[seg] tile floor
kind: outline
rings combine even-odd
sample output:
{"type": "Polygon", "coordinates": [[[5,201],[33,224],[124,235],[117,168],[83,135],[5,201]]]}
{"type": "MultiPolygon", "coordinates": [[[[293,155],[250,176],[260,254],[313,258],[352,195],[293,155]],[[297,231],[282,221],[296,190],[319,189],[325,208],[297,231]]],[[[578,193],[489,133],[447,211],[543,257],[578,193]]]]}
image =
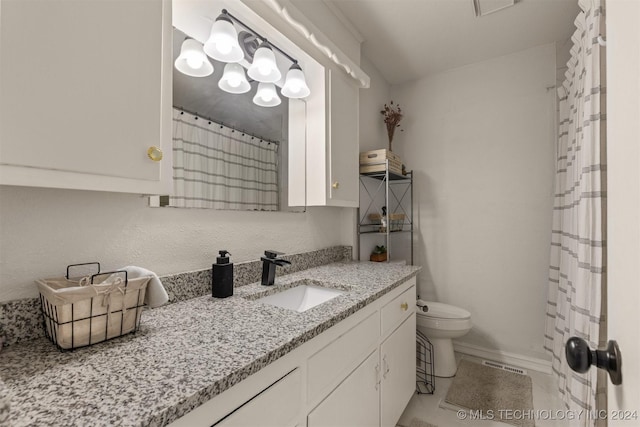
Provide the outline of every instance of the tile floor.
{"type": "MultiPolygon", "coordinates": [[[[414,394],[397,425],[409,426],[413,417],[440,427],[506,427],[510,425],[498,421],[470,419],[461,420],[457,414],[457,408],[443,402],[453,378],[436,378],[436,389],[433,395],[426,394],[422,395],[414,394]]],[[[569,427],[569,421],[559,419],[562,415],[553,417],[555,411],[564,411],[564,405],[557,395],[553,378],[549,375],[528,369],[528,375],[532,378],[534,411],[540,411],[545,410],[550,411],[542,418],[557,418],[555,419],[535,419],[535,427],[569,427]]],[[[456,359],[464,358],[481,364],[481,359],[465,355],[456,354],[456,359]]]]}

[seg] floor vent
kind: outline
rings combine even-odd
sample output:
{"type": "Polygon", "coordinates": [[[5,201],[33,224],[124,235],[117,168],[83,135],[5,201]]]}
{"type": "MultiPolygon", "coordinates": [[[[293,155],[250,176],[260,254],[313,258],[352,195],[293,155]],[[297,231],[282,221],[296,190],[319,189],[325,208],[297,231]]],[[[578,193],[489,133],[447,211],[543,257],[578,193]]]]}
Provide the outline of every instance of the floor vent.
{"type": "Polygon", "coordinates": [[[522,375],[527,375],[527,371],[521,368],[503,364],[498,362],[483,360],[482,364],[493,368],[504,370],[510,372],[516,373],[522,375]]]}

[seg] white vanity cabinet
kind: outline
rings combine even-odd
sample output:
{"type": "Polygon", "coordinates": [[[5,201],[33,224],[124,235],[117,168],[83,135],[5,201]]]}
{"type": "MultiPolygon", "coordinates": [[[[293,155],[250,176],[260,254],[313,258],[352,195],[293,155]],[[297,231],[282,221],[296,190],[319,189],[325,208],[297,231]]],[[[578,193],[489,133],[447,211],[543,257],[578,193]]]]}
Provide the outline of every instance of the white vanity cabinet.
{"type": "MultiPolygon", "coordinates": [[[[356,81],[339,69],[327,68],[323,119],[322,123],[325,127],[318,132],[308,136],[307,143],[307,206],[330,206],[357,207],[359,203],[358,183],[359,163],[359,90],[356,81]]],[[[315,108],[313,101],[309,101],[309,108],[315,108]]],[[[314,123],[310,129],[315,130],[314,123]]]]}
{"type": "Polygon", "coordinates": [[[415,344],[416,334],[415,314],[416,278],[411,278],[393,290],[259,371],[174,422],[170,427],[227,426],[258,425],[262,426],[335,427],[394,427],[415,390],[416,380],[415,344]]]}
{"type": "Polygon", "coordinates": [[[2,55],[0,70],[0,184],[26,186],[80,189],[138,193],[166,194],[172,186],[171,153],[171,0],[130,1],[79,1],[7,0],[0,4],[0,48],[2,55]],[[162,161],[153,161],[148,154],[149,147],[157,147],[164,153],[162,161]]]}
{"type": "MultiPolygon", "coordinates": [[[[376,350],[360,365],[308,415],[308,427],[395,426],[415,390],[416,384],[416,361],[415,357],[416,345],[416,317],[414,309],[416,295],[415,280],[411,286],[382,307],[381,312],[380,331],[377,335],[376,350]],[[385,329],[391,329],[385,334],[385,329]]],[[[340,360],[336,359],[335,363],[339,364],[340,360]]]]}

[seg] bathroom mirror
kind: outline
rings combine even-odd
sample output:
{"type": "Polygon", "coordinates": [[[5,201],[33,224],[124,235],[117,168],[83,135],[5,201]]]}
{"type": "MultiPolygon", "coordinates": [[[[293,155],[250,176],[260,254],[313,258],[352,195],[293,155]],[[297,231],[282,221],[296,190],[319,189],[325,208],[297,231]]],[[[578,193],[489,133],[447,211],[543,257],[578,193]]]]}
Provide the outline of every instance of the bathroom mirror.
{"type": "MultiPolygon", "coordinates": [[[[286,98],[277,90],[282,102],[276,107],[261,107],[252,102],[259,82],[250,82],[251,89],[245,94],[231,94],[217,87],[226,64],[207,57],[213,68],[213,73],[203,77],[188,76],[173,67],[173,173],[174,191],[171,196],[151,197],[150,205],[156,207],[204,208],[238,210],[304,212],[306,199],[304,184],[305,171],[305,127],[306,105],[304,100],[286,98]]],[[[201,43],[206,40],[212,24],[222,9],[229,6],[222,2],[195,2],[174,0],[173,61],[180,55],[183,42],[189,38],[201,43]]],[[[284,77],[290,65],[284,57],[276,59],[284,77]]],[[[246,68],[250,63],[251,46],[245,45],[245,59],[241,63],[246,68]]],[[[239,24],[234,24],[238,33],[245,31],[239,24]]]]}

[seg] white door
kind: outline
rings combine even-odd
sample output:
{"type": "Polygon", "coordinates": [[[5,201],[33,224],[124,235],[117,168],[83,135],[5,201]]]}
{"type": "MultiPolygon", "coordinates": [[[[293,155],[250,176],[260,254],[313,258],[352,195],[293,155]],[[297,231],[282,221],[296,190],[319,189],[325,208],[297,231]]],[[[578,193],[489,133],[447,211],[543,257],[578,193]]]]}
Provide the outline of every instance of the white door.
{"type": "Polygon", "coordinates": [[[607,32],[607,103],[608,209],[608,339],[618,341],[622,357],[622,386],[608,385],[608,426],[623,426],[640,425],[640,289],[640,25],[640,0],[608,0],[606,16],[607,32]]]}
{"type": "Polygon", "coordinates": [[[166,194],[172,189],[171,146],[171,1],[32,1],[1,1],[0,45],[2,52],[0,68],[0,184],[142,193],[166,194]],[[147,154],[152,145],[164,150],[164,161],[152,161],[147,154]]]}
{"type": "Polygon", "coordinates": [[[379,390],[378,378],[379,366],[378,362],[379,354],[376,350],[353,372],[319,405],[308,415],[308,427],[374,427],[379,426],[379,390]]]}
{"type": "Polygon", "coordinates": [[[380,348],[382,375],[380,401],[380,423],[381,427],[395,426],[415,391],[416,383],[416,349],[415,345],[416,337],[416,316],[414,312],[384,341],[380,348]]]}

